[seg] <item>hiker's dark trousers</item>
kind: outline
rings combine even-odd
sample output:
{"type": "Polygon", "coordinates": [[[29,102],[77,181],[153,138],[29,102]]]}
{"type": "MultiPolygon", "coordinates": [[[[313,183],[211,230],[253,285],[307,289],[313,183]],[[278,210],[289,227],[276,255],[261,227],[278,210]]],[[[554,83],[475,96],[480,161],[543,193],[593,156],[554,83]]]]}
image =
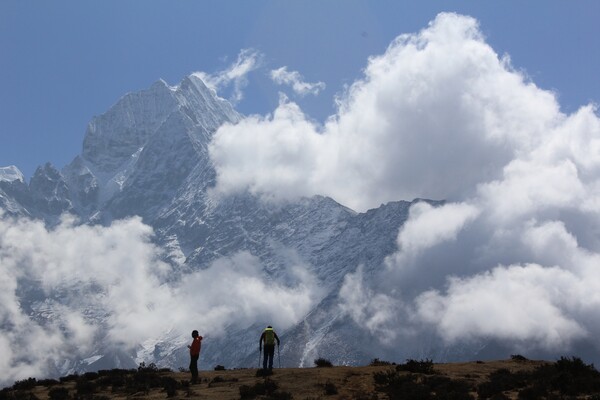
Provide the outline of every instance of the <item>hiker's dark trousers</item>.
{"type": "Polygon", "coordinates": [[[189,368],[192,376],[192,382],[196,382],[198,378],[198,367],[197,362],[198,364],[199,355],[191,355],[190,357],[191,359],[189,368]]]}
{"type": "Polygon", "coordinates": [[[267,369],[267,363],[269,369],[272,369],[273,365],[273,361],[274,355],[275,345],[264,345],[264,354],[263,365],[263,369],[267,369]]]}

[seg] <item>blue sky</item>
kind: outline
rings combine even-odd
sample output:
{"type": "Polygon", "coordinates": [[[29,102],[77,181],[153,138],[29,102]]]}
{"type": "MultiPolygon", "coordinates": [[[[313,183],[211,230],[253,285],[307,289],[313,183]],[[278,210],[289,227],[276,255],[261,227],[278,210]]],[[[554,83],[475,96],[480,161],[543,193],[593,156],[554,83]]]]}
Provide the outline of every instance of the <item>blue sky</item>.
{"type": "Polygon", "coordinates": [[[243,49],[253,49],[261,54],[262,65],[248,75],[248,83],[236,108],[243,113],[267,114],[277,108],[280,88],[269,77],[269,71],[285,66],[302,74],[306,81],[326,83],[326,88],[317,95],[294,99],[310,117],[320,122],[334,112],[334,96],[361,76],[369,56],[382,54],[393,39],[402,33],[413,33],[423,29],[441,11],[452,11],[477,18],[487,41],[500,54],[509,54],[514,67],[525,71],[537,86],[557,92],[562,111],[572,112],[581,106],[600,99],[600,23],[600,1],[438,1],[416,2],[380,1],[184,1],[37,1],[3,0],[0,4],[0,72],[3,82],[0,98],[0,166],[17,165],[29,179],[36,167],[48,161],[61,168],[72,160],[80,151],[87,123],[95,115],[103,113],[125,93],[147,88],[160,77],[174,86],[186,75],[196,71],[212,73],[226,69],[243,49]]]}

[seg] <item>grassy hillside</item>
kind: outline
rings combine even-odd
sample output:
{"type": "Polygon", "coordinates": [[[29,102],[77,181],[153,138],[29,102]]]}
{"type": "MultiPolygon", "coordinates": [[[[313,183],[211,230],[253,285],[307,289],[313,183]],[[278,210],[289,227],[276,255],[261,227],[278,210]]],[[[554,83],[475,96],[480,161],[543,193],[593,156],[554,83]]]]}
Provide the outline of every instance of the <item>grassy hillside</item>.
{"type": "Polygon", "coordinates": [[[514,355],[510,360],[443,364],[435,364],[428,360],[410,360],[398,365],[376,360],[366,367],[327,367],[327,360],[320,360],[321,367],[275,369],[272,375],[264,376],[255,369],[201,371],[201,383],[190,385],[188,373],[157,369],[154,365],[142,365],[136,370],[109,370],[64,377],[59,380],[37,380],[32,378],[17,382],[11,387],[0,390],[0,400],[5,399],[86,399],[95,400],[144,398],[149,399],[266,399],[279,400],[294,399],[305,400],[328,399],[366,400],[377,399],[571,399],[600,399],[600,373],[591,365],[587,365],[577,358],[562,358],[556,362],[532,361],[514,355]]]}

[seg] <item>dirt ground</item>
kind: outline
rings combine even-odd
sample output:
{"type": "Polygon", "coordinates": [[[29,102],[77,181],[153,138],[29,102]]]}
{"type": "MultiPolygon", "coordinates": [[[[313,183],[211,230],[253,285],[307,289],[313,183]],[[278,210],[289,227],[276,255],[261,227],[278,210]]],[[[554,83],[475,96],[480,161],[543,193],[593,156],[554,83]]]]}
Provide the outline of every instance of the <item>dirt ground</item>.
{"type": "MultiPolygon", "coordinates": [[[[288,393],[298,400],[334,399],[363,400],[386,399],[386,395],[375,390],[373,375],[377,372],[395,369],[393,365],[381,366],[350,367],[342,366],[327,368],[291,368],[275,369],[273,374],[267,378],[277,384],[279,392],[288,393]],[[337,394],[327,394],[332,392],[337,390],[337,394]]],[[[244,385],[252,387],[258,383],[264,382],[265,378],[256,376],[257,369],[240,369],[236,370],[210,371],[200,371],[201,382],[187,387],[179,387],[173,399],[203,399],[226,400],[240,399],[240,388],[244,385]]],[[[452,379],[464,379],[476,385],[487,380],[489,374],[503,367],[513,372],[533,369],[545,362],[541,361],[525,361],[503,360],[496,361],[438,364],[434,364],[434,370],[436,374],[444,375],[452,379]]],[[[89,399],[168,399],[165,389],[157,388],[149,391],[129,394],[98,391],[89,399]]],[[[190,377],[189,373],[175,372],[163,372],[161,376],[174,378],[177,382],[188,381],[190,377]]],[[[37,386],[31,392],[40,399],[48,399],[48,388],[37,386]]],[[[74,382],[63,383],[72,398],[76,391],[74,382]]],[[[506,393],[509,397],[516,398],[516,393],[506,393]]],[[[476,399],[476,393],[472,393],[476,399]]]]}

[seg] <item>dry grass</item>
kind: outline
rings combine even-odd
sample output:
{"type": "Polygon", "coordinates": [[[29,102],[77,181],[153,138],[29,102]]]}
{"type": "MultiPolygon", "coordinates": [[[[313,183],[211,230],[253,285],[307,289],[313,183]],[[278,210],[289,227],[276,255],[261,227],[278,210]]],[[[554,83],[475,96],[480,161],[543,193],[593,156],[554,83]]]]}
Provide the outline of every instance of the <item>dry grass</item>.
{"type": "MultiPolygon", "coordinates": [[[[293,368],[275,369],[273,375],[265,378],[256,376],[256,369],[247,369],[216,371],[200,371],[201,382],[193,385],[187,384],[190,377],[188,373],[174,372],[156,372],[153,379],[177,384],[176,394],[171,393],[171,399],[199,399],[232,400],[241,398],[240,387],[254,388],[267,380],[277,386],[277,391],[269,397],[261,396],[255,397],[266,399],[284,399],[292,397],[297,400],[333,399],[364,400],[384,399],[388,398],[387,394],[377,391],[375,386],[374,375],[379,372],[396,371],[395,365],[380,365],[378,366],[352,367],[341,366],[330,368],[293,368]]],[[[473,390],[470,395],[477,399],[476,386],[487,381],[491,373],[503,368],[513,373],[531,371],[549,362],[537,361],[502,360],[496,361],[438,364],[433,365],[434,375],[440,375],[456,380],[466,381],[473,390]]],[[[165,386],[143,388],[136,392],[122,388],[98,385],[91,393],[84,395],[80,393],[78,398],[85,399],[164,399],[169,398],[165,386]]],[[[6,391],[0,392],[0,400],[21,398],[34,399],[47,399],[50,388],[39,385],[19,393],[6,391]]],[[[75,380],[52,386],[68,388],[70,400],[74,398],[77,393],[75,380]]],[[[518,392],[504,392],[508,398],[517,399],[518,392]]],[[[411,374],[403,371],[399,374],[411,374]]],[[[426,379],[424,375],[417,379],[426,379]]]]}

